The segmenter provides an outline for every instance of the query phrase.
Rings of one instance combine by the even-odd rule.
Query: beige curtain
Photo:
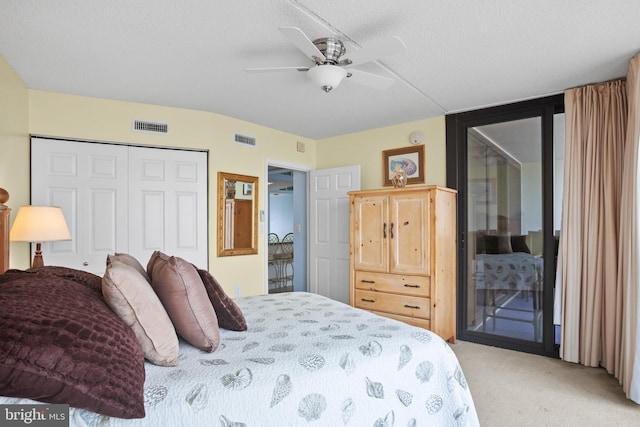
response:
[[[640,140],[640,56],[636,56],[630,63],[627,80],[629,108],[622,190],[622,200],[620,220],[620,234],[618,284],[618,308],[622,314],[620,330],[616,337],[619,350],[619,357],[615,372],[627,396],[635,402],[640,404],[640,340],[639,333],[640,279],[640,247],[639,210],[640,173],[638,166],[638,159]]]
[[[640,172],[637,167],[640,141],[640,55],[630,62],[628,78],[565,91],[566,144],[561,246],[561,265],[558,270],[561,286],[562,329],[560,356],[565,360],[591,366],[602,366],[618,378],[629,398],[640,404],[640,321],[639,315],[640,298],[639,285],[640,243],[639,210]]]
[[[623,79],[605,83],[572,89],[565,92],[565,119],[566,123],[564,187],[561,243],[562,251],[562,318],[560,355],[565,360],[591,366],[605,366],[611,373],[615,366],[615,342],[616,330],[621,322],[621,313],[616,307],[618,291],[617,280],[619,223],[623,161],[627,113],[626,83]]]

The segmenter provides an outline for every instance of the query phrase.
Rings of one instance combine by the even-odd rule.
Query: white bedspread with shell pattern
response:
[[[431,332],[378,316],[314,294],[298,292],[240,298],[236,300],[247,320],[248,332],[221,331],[221,344],[214,353],[205,353],[182,341],[178,366],[169,368],[146,364],[146,418],[138,420],[111,419],[82,410],[72,409],[72,424],[92,426],[214,426],[230,427],[321,426],[385,427],[398,426],[478,426],[479,422],[469,388],[456,358],[449,345]]]

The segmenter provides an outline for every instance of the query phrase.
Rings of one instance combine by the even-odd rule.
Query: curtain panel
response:
[[[564,360],[594,367],[601,366],[618,378],[629,398],[640,404],[640,349],[638,307],[640,303],[638,290],[640,269],[639,202],[640,174],[638,170],[638,149],[640,133],[640,112],[637,106],[640,101],[639,76],[640,56],[630,62],[628,78],[565,91],[565,166],[561,240],[558,273],[558,280],[561,296],[561,338],[560,357]]]
[[[640,186],[640,171],[638,167],[638,160],[640,141],[640,56],[635,56],[630,63],[627,78],[627,87],[629,108],[622,189],[622,200],[620,220],[620,235],[618,277],[618,306],[622,313],[621,330],[617,336],[619,352],[619,357],[615,372],[627,396],[636,403],[640,403],[640,343],[639,332],[640,282],[639,273],[640,255],[639,198]]]

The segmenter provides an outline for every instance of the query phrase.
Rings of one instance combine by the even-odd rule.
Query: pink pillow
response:
[[[239,331],[247,331],[247,326],[246,320],[242,312],[235,302],[227,295],[222,287],[212,275],[208,271],[199,269],[197,271],[201,278],[209,298],[216,312],[219,327],[230,330]]]
[[[115,260],[121,262],[130,266],[134,268],[143,275],[143,277],[149,282],[149,277],[146,270],[136,258],[126,253],[117,253],[117,252],[113,255],[107,255],[107,266],[111,261]]]
[[[178,257],[168,256],[156,250],[152,255],[147,266],[147,271],[150,277],[152,286],[165,308],[179,335],[194,346],[205,351],[212,352],[216,350],[219,344],[219,331],[218,322],[215,311],[208,297],[202,281],[196,269],[193,265]]]
[[[147,279],[136,268],[119,261],[117,257],[108,258],[106,271],[102,279],[102,291],[105,300],[110,307],[134,332],[146,359],[157,365],[166,366],[175,366],[177,362],[179,343],[174,327],[165,309]]]

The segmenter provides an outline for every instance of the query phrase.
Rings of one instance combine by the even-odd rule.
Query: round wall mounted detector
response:
[[[416,145],[422,143],[424,138],[422,132],[418,131],[415,131],[411,133],[409,137],[410,143]]]

